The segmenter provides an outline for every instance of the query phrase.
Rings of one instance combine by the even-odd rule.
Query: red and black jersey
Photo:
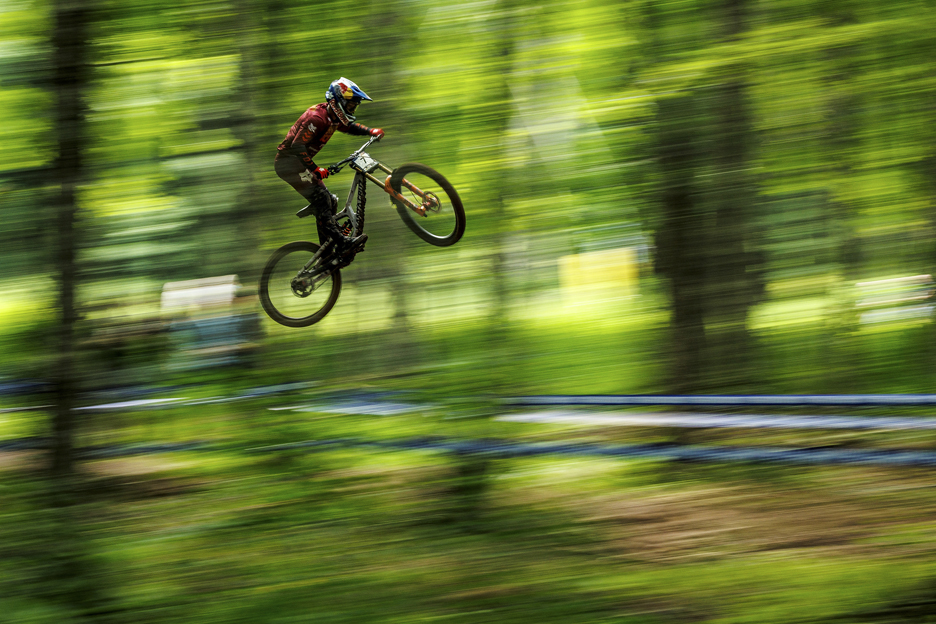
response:
[[[328,141],[336,130],[352,135],[370,135],[370,129],[358,123],[347,125],[332,121],[328,113],[325,103],[321,103],[306,110],[292,126],[283,142],[277,148],[278,152],[297,156],[311,172],[316,168],[313,158]]]

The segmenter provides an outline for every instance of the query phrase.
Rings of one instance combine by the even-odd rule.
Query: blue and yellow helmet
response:
[[[326,103],[328,108],[341,123],[348,125],[356,120],[354,113],[359,103],[363,100],[373,101],[370,97],[353,82],[343,77],[332,82],[326,92]]]

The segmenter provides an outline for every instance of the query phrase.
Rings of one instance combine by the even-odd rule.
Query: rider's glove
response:
[[[328,169],[322,167],[318,167],[315,169],[315,173],[322,179],[324,179],[328,177],[329,173]]]
[[[377,128],[373,128],[370,130],[370,134],[375,137],[378,141],[379,140],[384,136],[384,131],[381,129]]]

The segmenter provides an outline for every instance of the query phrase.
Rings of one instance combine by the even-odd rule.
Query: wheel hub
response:
[[[311,279],[296,277],[291,280],[291,290],[296,297],[303,298],[308,297],[315,289]]]
[[[427,211],[439,212],[441,206],[441,202],[435,194],[430,192],[425,194],[425,200],[423,203],[423,208]]]

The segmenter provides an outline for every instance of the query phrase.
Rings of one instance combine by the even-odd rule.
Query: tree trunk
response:
[[[699,391],[706,342],[704,305],[706,265],[702,252],[706,249],[704,239],[708,231],[700,202],[699,186],[696,176],[702,166],[699,99],[692,91],[676,94],[664,94],[657,102],[654,154],[659,178],[658,194],[660,214],[659,222],[654,231],[655,271],[666,279],[671,314],[666,357],[669,364],[666,374],[666,387],[669,392],[680,393]],[[685,17],[671,5],[651,3],[645,5],[648,39],[648,62],[651,66],[666,62],[671,54],[693,44],[678,37],[680,30],[671,27]]]
[[[759,298],[763,290],[759,242],[755,230],[756,189],[750,171],[752,167],[752,117],[749,101],[746,68],[739,63],[726,68],[712,100],[714,106],[712,126],[714,163],[716,172],[712,198],[715,219],[710,240],[710,282],[707,294],[709,313],[712,381],[720,388],[729,387],[741,391],[754,380],[752,359],[751,336],[747,323],[749,311]],[[747,0],[725,0],[721,14],[724,38],[729,41],[737,40],[745,31],[748,11]]]
[[[77,193],[82,174],[85,121],[83,99],[87,82],[86,40],[91,8],[87,0],[59,0],[54,7],[53,56],[54,67],[53,82],[55,102],[55,135],[58,141],[58,156],[54,164],[54,175],[61,183],[57,204],[58,224],[58,252],[55,257],[60,281],[59,285],[61,305],[57,365],[54,373],[57,407],[53,425],[53,449],[52,464],[54,475],[66,475],[72,473],[74,428],[73,410],[78,383],[78,371],[75,364],[75,325],[78,318],[75,296],[77,280],[76,264],[77,238]]]
[[[661,100],[658,109],[659,122],[657,154],[662,183],[661,193],[663,220],[655,235],[655,245],[657,250],[656,269],[668,280],[671,310],[670,333],[672,363],[667,384],[671,392],[692,392],[699,389],[705,344],[704,289],[706,270],[705,258],[699,253],[707,247],[704,239],[708,231],[703,214],[699,208],[694,177],[698,166],[697,139],[693,123],[696,119],[693,95]]]
[[[262,68],[262,61],[269,45],[262,26],[255,19],[260,5],[249,0],[240,0],[238,16],[234,23],[237,35],[239,57],[238,107],[233,131],[240,141],[245,167],[242,173],[245,183],[242,194],[236,203],[230,218],[235,227],[233,256],[235,272],[241,277],[241,283],[255,283],[265,259],[260,252],[259,235],[265,204],[257,177],[271,168],[274,149],[262,142],[263,87],[258,73]]]
[[[862,281],[862,242],[856,226],[856,218],[860,213],[860,200],[843,198],[845,194],[837,191],[848,186],[855,179],[860,161],[855,157],[861,150],[861,131],[862,99],[856,77],[861,75],[860,43],[833,46],[825,53],[827,124],[822,138],[826,151],[825,157],[830,187],[826,195],[826,219],[832,254],[831,262],[847,285]],[[838,392],[860,392],[865,383],[865,368],[861,351],[854,342],[857,319],[850,302],[834,308],[828,321],[830,327],[823,350],[824,384]],[[841,2],[828,5],[826,17],[833,28],[844,28],[858,23],[851,2]],[[840,289],[836,283],[829,294],[832,300]]]

